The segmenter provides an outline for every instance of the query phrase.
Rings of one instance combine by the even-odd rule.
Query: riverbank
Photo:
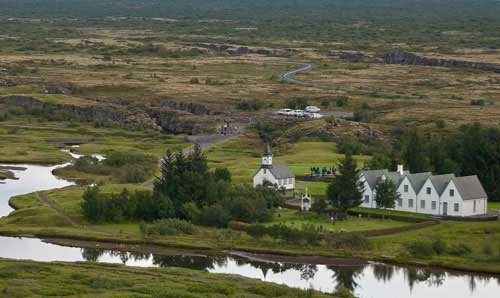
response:
[[[260,281],[235,275],[206,273],[202,271],[171,267],[165,268],[146,268],[128,267],[121,265],[86,263],[71,264],[67,263],[43,263],[30,261],[8,260],[0,259],[0,285],[3,295],[10,297],[60,296],[95,297],[127,297],[135,296],[188,297],[192,298],[203,297],[330,297],[333,295],[323,294],[315,291],[295,289],[280,285]]]

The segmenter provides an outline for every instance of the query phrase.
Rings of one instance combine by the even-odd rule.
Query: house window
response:
[[[450,189],[449,191],[449,195],[450,197],[454,197],[454,192],[455,194],[454,189]]]
[[[404,192],[407,193],[408,193],[409,189],[408,185],[404,185]]]
[[[420,208],[423,209],[425,209],[425,200],[421,200],[420,204]]]
[[[426,192],[429,196],[431,193],[431,188],[429,187],[426,188]]]
[[[364,197],[364,201],[365,203],[369,203],[369,195],[365,195]]]
[[[436,210],[437,208],[437,202],[435,201],[433,201],[432,200],[431,205],[432,210]]]
[[[408,204],[409,208],[413,208],[413,203],[414,205],[413,199],[409,199]]]
[[[396,201],[398,202],[398,207],[402,207],[403,206],[403,202],[402,198],[400,198]]]
[[[475,214],[476,211],[476,206],[477,208],[476,203],[476,202],[474,199],[473,204],[473,211]]]
[[[289,182],[288,183],[288,178],[286,178],[284,179],[284,183],[286,186]]]
[[[454,210],[455,212],[459,212],[459,205],[460,204],[456,203],[454,205]]]

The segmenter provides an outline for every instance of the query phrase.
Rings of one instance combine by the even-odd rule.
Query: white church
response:
[[[273,164],[273,155],[270,148],[269,144],[267,144],[261,160],[261,167],[255,174],[253,178],[253,183],[254,187],[260,185],[264,185],[266,182],[276,186],[279,189],[283,189],[289,191],[293,191],[295,188],[295,178],[294,174],[290,171],[289,167],[284,163],[279,163]]]
[[[389,179],[395,184],[400,195],[400,199],[396,203],[394,210],[446,216],[457,216],[462,217],[486,214],[488,198],[486,193],[480,181],[477,176],[457,177],[453,174],[437,175],[433,175],[429,172],[414,174],[404,170],[403,166],[399,165],[396,172],[390,172],[386,169],[360,172],[360,181],[363,185],[363,202],[360,207],[372,208],[376,208],[376,204],[375,200],[376,194],[375,190],[377,183],[381,180]]]

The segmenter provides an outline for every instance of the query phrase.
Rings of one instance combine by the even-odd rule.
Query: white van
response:
[[[305,112],[314,113],[318,113],[322,110],[321,109],[315,106],[307,106],[305,110],[307,111]]]

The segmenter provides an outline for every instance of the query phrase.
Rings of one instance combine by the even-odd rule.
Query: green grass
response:
[[[225,167],[229,169],[232,174],[234,183],[252,183],[253,174],[260,168],[261,156],[264,145],[255,133],[248,132],[244,134],[212,147],[207,150],[207,156],[210,168]],[[274,148],[274,163],[283,162],[287,163],[291,170],[296,175],[309,175],[311,167],[332,167],[338,164],[345,156],[337,152],[336,144],[331,142],[302,141],[301,142],[285,144],[278,148]],[[309,193],[313,195],[325,195],[328,183],[322,182],[311,182],[297,181],[296,187],[299,192],[304,192],[307,187]],[[370,157],[367,156],[354,156],[360,166]]]
[[[81,124],[73,126],[63,122],[40,122],[27,118],[17,118],[19,119],[0,122],[0,162],[55,164],[70,161],[70,156],[60,151],[65,140],[84,140],[93,139],[96,141],[82,145],[74,151],[83,154],[105,153],[112,151],[124,151],[147,152],[158,157],[162,156],[167,149],[179,150],[187,146],[182,138],[165,135],[158,132],[146,131],[128,131],[116,128],[96,128],[90,125]]]
[[[417,213],[401,211],[391,210],[386,210],[369,208],[357,207],[358,208],[353,208],[352,211],[357,211],[365,213],[381,215],[392,215],[404,217],[411,219],[430,219],[433,215]]]
[[[318,227],[323,227],[326,231],[337,232],[347,232],[362,231],[378,229],[391,228],[409,225],[409,223],[391,220],[372,219],[362,218],[356,218],[352,220],[340,221],[336,222],[336,224],[332,224],[325,215],[318,215],[312,212],[306,212],[302,213],[296,210],[285,209],[278,211],[272,222],[266,224],[266,225],[285,224],[285,225],[297,228],[301,228],[304,223]]]
[[[104,298],[117,297],[177,297],[196,298],[209,297],[213,298],[232,297],[325,297],[333,296],[311,291],[305,291],[271,283],[267,283],[253,279],[232,275],[215,274],[199,271],[173,267],[165,268],[137,268],[118,265],[87,263],[70,264],[66,263],[43,263],[28,261],[0,260],[0,289],[2,289],[2,297],[49,297],[53,296],[76,297],[99,297]]]
[[[488,204],[488,209],[493,210],[500,210],[500,202],[493,202],[489,201]]]

